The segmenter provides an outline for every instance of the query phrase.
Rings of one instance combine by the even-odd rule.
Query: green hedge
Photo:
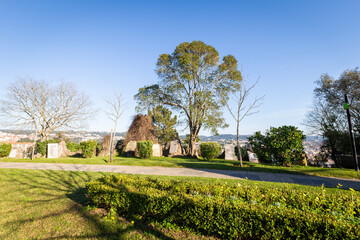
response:
[[[96,152],[97,143],[96,141],[92,141],[88,140],[90,141],[85,141],[80,143],[80,146],[82,151],[83,157],[88,158],[88,157],[92,157],[94,156]]]
[[[81,149],[80,143],[76,143],[72,142],[70,143],[66,143],[66,145],[67,149],[68,149],[72,152],[76,152]]]
[[[47,145],[50,143],[58,143],[61,141],[57,139],[49,139],[51,140],[47,140],[42,142],[37,142],[36,145],[36,153],[40,153],[42,156],[46,156],[47,154]]]
[[[12,147],[13,146],[9,143],[0,143],[0,157],[8,157],[11,151]]]
[[[221,154],[222,149],[220,145],[218,143],[210,142],[200,143],[200,153],[203,158],[208,161],[213,159],[217,157]]]
[[[226,239],[358,239],[358,234],[360,230],[360,198],[358,194],[327,194],[325,188],[318,192],[309,192],[291,189],[260,188],[253,185],[240,184],[236,185],[215,183],[209,184],[169,180],[160,180],[135,176],[111,175],[99,179],[95,181],[86,183],[89,198],[98,206],[116,211],[119,215],[132,219],[139,219],[146,222],[156,222],[171,224],[203,234]]]
[[[138,141],[137,144],[137,148],[140,158],[150,158],[152,156],[152,152],[153,142],[149,140],[145,140],[147,141]]]

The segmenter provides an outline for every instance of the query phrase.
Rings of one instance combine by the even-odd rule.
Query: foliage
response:
[[[177,137],[178,133],[174,127],[176,125],[177,121],[177,116],[171,117],[172,113],[170,110],[160,105],[159,105],[148,111],[148,115],[152,117],[154,128],[154,134],[162,145],[173,140]]]
[[[212,142],[205,142],[200,144],[200,149],[201,155],[204,159],[208,161],[213,159],[217,157],[221,154],[222,149],[220,145],[218,143]]]
[[[61,141],[57,139],[49,139],[51,140],[47,140],[42,142],[37,142],[35,147],[36,153],[40,153],[42,156],[46,156],[47,154],[47,145],[50,143],[58,143]]]
[[[241,147],[240,147],[241,151],[241,153],[243,160],[247,161],[249,160],[248,157],[247,150],[245,148]],[[238,146],[235,146],[234,148],[235,154],[238,158],[239,160],[240,158],[239,152],[238,150]]]
[[[314,90],[314,100],[313,109],[308,114],[304,123],[308,127],[316,134],[322,135],[325,139],[323,146],[328,150],[334,160],[337,154],[350,154],[351,150],[348,129],[348,125],[345,111],[343,108],[344,98],[344,94],[348,94],[349,100],[349,107],[352,117],[355,137],[358,151],[360,150],[360,100],[358,97],[360,94],[360,72],[358,68],[344,71],[338,79],[334,79],[327,74],[323,74],[318,81],[316,81],[317,86]]]
[[[152,152],[153,142],[149,140],[144,140],[146,141],[138,141],[137,144],[137,148],[140,158],[146,159],[144,158],[150,158],[152,156]]]
[[[242,79],[240,71],[237,70],[237,61],[234,56],[230,55],[224,56],[221,62],[219,62],[219,53],[211,46],[199,41],[194,41],[190,43],[184,42],[178,45],[172,54],[161,54],[158,59],[156,72],[161,80],[157,84],[140,88],[138,94],[134,96],[138,103],[140,109],[148,109],[157,105],[165,105],[170,107],[179,112],[184,116],[190,131],[190,138],[189,149],[191,155],[195,156],[195,140],[199,132],[202,127],[216,134],[218,128],[227,126],[223,117],[222,109],[225,105],[228,99],[228,93],[237,90]]]
[[[188,134],[185,135],[187,136],[183,139],[183,143],[187,145],[189,145],[190,139],[190,135]],[[200,138],[198,135],[195,140],[196,142],[200,142]]]
[[[257,132],[252,136],[248,138],[251,146],[253,150],[259,159],[259,160],[267,162],[275,161],[276,162],[284,165],[288,165],[299,160],[303,158],[302,154],[304,153],[303,144],[303,140],[305,140],[305,136],[302,131],[293,126],[284,126],[276,128],[272,127],[263,135],[259,132]]]
[[[0,143],[0,157],[8,157],[11,151],[12,147],[13,146],[9,143]]]
[[[314,192],[303,191],[285,188],[265,188],[238,183],[237,185],[216,182],[202,183],[174,180],[160,180],[152,178],[142,178],[135,176],[113,175],[101,178],[96,181],[85,183],[88,190],[88,196],[96,206],[111,209],[119,215],[132,219],[139,219],[146,222],[157,222],[173,225],[192,230],[204,235],[227,239],[349,239],[356,239],[360,228],[360,196],[354,192],[350,194],[328,194],[324,188],[320,191]]]
[[[124,151],[124,147],[123,144],[124,140],[123,139],[119,139],[121,140],[118,140],[115,146],[115,148],[119,156],[122,156]]]
[[[83,155],[83,157],[88,158],[93,156],[97,153],[96,152],[97,143],[98,142],[89,140],[90,141],[84,141],[80,143],[80,147],[82,151]]]
[[[72,152],[76,152],[80,150],[81,148],[80,143],[70,142],[71,143],[66,143],[66,145],[67,149],[68,149]]]

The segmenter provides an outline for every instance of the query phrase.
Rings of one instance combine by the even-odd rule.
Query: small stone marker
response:
[[[259,163],[259,161],[255,154],[252,152],[247,151],[248,157],[249,157],[249,161],[252,163]]]
[[[57,143],[49,143],[47,147],[47,158],[58,158],[59,156],[59,144]]]
[[[153,144],[152,151],[152,156],[156,157],[160,157],[162,156],[162,152],[161,145],[159,144]]]
[[[178,140],[173,140],[175,141],[171,141],[170,144],[169,152],[169,156],[175,156],[182,155],[182,151],[180,143]]]
[[[232,144],[227,144],[224,146],[225,150],[225,159],[228,160],[237,160],[237,158],[235,154],[234,145]]]
[[[178,141],[174,140],[176,141],[171,141],[170,143],[170,147],[169,154],[176,154],[178,146]]]
[[[135,141],[130,141],[126,146],[125,152],[126,150],[126,152],[130,151],[134,151],[134,153],[137,147],[137,142]]]

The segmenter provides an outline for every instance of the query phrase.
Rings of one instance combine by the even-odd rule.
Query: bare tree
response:
[[[29,78],[24,78],[18,80],[9,86],[7,96],[1,101],[0,112],[3,119],[9,126],[15,127],[23,129],[27,128],[31,128],[35,129],[36,133],[40,135],[40,141],[47,140],[50,133],[57,129],[78,129],[83,127],[84,122],[90,115],[90,102],[87,96],[83,93],[79,93],[75,87],[71,83],[61,82],[57,85],[53,85],[49,82],[44,80],[40,81]]]
[[[113,162],[113,152],[112,154],[114,144],[114,140],[116,132],[117,126],[118,121],[124,111],[124,107],[122,94],[120,91],[117,95],[115,92],[113,97],[105,100],[108,105],[108,111],[104,111],[110,119],[114,122],[114,127],[111,131],[110,148],[110,152],[109,163]]]
[[[240,123],[245,117],[249,116],[258,112],[257,108],[261,106],[263,102],[264,96],[260,97],[261,98],[255,97],[255,98],[250,104],[246,104],[246,102],[252,89],[255,87],[259,80],[259,78],[254,84],[249,87],[246,86],[246,82],[245,81],[241,82],[240,87],[238,91],[232,92],[232,99],[234,103],[235,101],[235,109],[231,109],[229,102],[227,103],[227,107],[231,115],[236,122],[237,124],[237,146],[239,155],[240,167],[243,167],[242,160],[242,155],[240,145],[239,135],[240,129]]]

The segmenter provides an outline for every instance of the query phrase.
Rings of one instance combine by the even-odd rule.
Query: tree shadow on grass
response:
[[[119,239],[128,238],[129,234],[140,234],[145,233],[151,236],[168,240],[172,239],[161,232],[147,225],[135,225],[127,223],[125,219],[120,225],[109,224],[97,215],[92,214],[86,210],[87,206],[91,204],[89,200],[86,196],[87,190],[85,187],[85,182],[91,181],[110,173],[96,173],[68,171],[44,170],[5,170],[12,171],[17,174],[7,174],[5,180],[6,184],[18,184],[22,189],[18,191],[26,192],[28,191],[33,192],[35,191],[41,194],[41,199],[32,200],[31,194],[26,202],[28,208],[41,208],[41,206],[49,206],[44,204],[54,204],[65,199],[70,199],[74,203],[59,207],[64,209],[47,209],[44,213],[37,216],[27,216],[21,217],[21,211],[15,219],[13,218],[5,222],[3,234],[0,235],[1,240],[12,233],[6,231],[17,229],[21,230],[24,224],[36,221],[40,224],[45,224],[45,222],[51,222],[53,217],[58,217],[67,214],[76,214],[85,220],[88,229],[91,225],[91,233],[78,234],[74,235],[66,231],[63,233],[59,232],[50,237],[42,238],[43,239],[67,239],[71,238],[88,239]],[[5,212],[9,214],[17,210]],[[16,190],[12,193],[17,195]]]

